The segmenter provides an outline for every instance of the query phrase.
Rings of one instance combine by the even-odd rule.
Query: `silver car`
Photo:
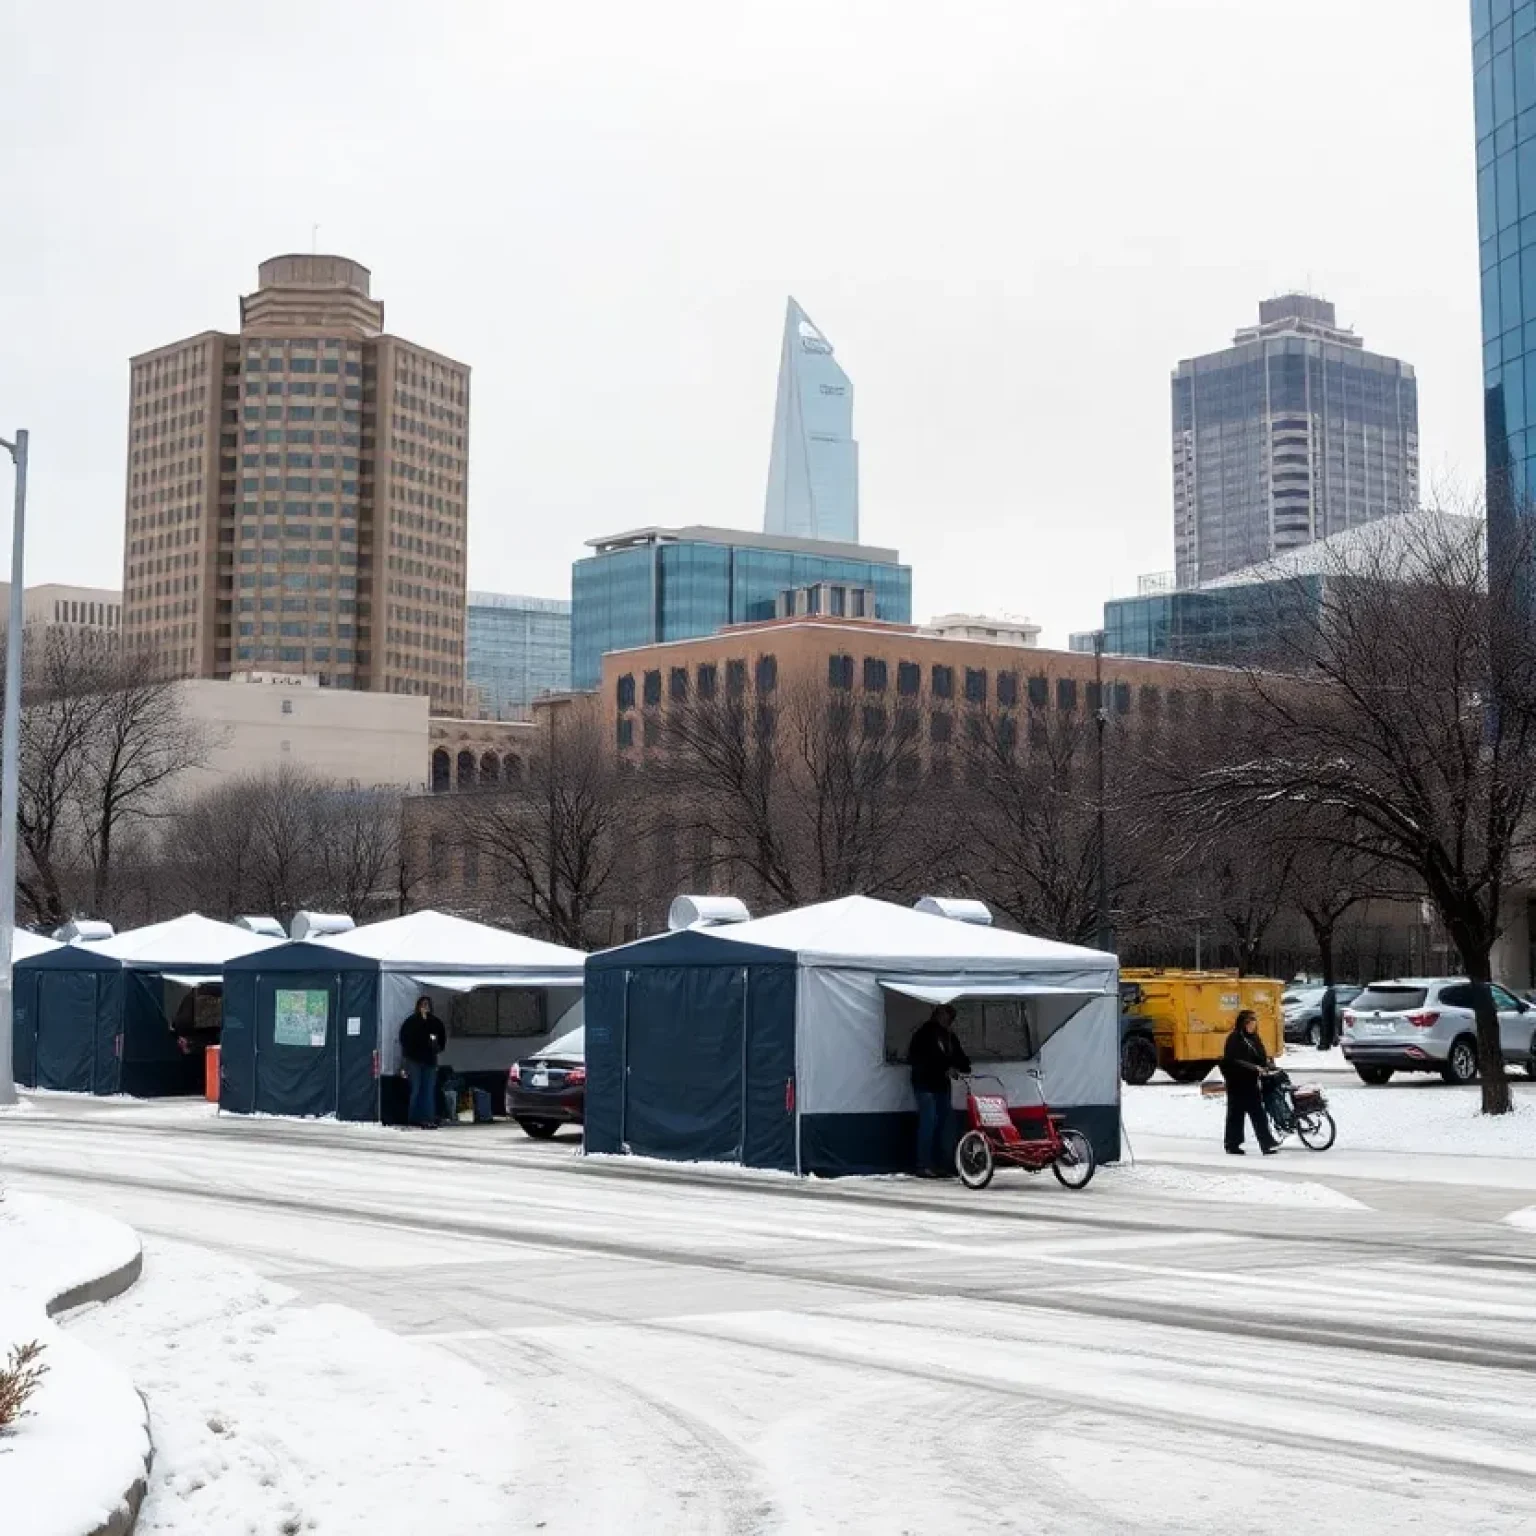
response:
[[[1464,1084],[1476,1080],[1478,1068],[1472,986],[1466,978],[1405,978],[1370,983],[1343,1013],[1342,1053],[1366,1084],[1384,1084],[1398,1071],[1439,1073],[1447,1083]],[[1517,1066],[1536,1078],[1536,1011],[1496,984],[1491,988],[1499,1015],[1501,1050],[1506,1065]]]

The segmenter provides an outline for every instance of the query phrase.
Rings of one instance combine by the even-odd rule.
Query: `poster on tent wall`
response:
[[[274,1023],[274,1043],[278,1045],[324,1048],[327,1037],[329,994],[326,990],[279,990],[275,994]]]

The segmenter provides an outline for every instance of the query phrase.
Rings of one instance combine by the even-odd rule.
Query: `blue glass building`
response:
[[[876,594],[876,619],[898,623],[911,623],[911,572],[895,551],[867,546],[695,526],[678,529],[649,528],[589,542],[595,553],[574,563],[572,577],[572,687],[594,689],[600,682],[602,656],[609,651],[710,635],[728,625],[774,619],[780,593],[825,582],[868,588]]]
[[[478,693],[489,718],[500,720],[528,720],[534,700],[544,694],[568,691],[571,687],[571,605],[569,601],[471,591],[467,601],[466,668],[468,682]]]
[[[764,524],[766,534],[857,543],[859,534],[858,449],[852,434],[853,384],[834,357],[833,348],[793,298],[789,298],[782,346]]]
[[[1532,489],[1532,460],[1536,455],[1536,234],[1536,0],[1472,0],[1477,177],[1483,333],[1488,510],[1491,540],[1496,548],[1499,520],[1528,504]]]
[[[1165,591],[1105,602],[1105,653],[1115,655],[1229,666],[1256,664],[1284,649],[1286,623],[1314,616],[1323,593],[1321,575],[1209,588]]]

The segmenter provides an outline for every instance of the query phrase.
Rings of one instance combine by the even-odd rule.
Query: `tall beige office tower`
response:
[[[250,672],[317,675],[323,686],[428,696],[433,713],[456,715],[464,708],[469,367],[385,332],[383,303],[369,296],[369,270],[340,256],[288,254],[261,264],[257,291],[242,298],[239,334],[206,332],[132,358],[123,597],[123,644],[151,649],[169,676],[226,679]]]

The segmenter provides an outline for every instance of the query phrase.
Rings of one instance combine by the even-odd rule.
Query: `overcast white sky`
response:
[[[1053,643],[1098,622],[1101,600],[1172,564],[1168,373],[1178,358],[1222,346],[1264,295],[1302,284],[1331,298],[1371,345],[1417,366],[1425,483],[1476,479],[1482,457],[1469,20],[1465,0],[943,0],[269,0],[239,7],[199,0],[0,0],[0,434],[33,429],[29,579],[119,584],[128,356],[203,328],[231,329],[262,258],[319,244],[370,265],[392,330],[472,364],[470,585],[563,596],[584,539],[649,522],[760,527],[784,298],[795,293],[855,381],[864,536],[911,561],[917,616],[955,609],[1030,613]]]

